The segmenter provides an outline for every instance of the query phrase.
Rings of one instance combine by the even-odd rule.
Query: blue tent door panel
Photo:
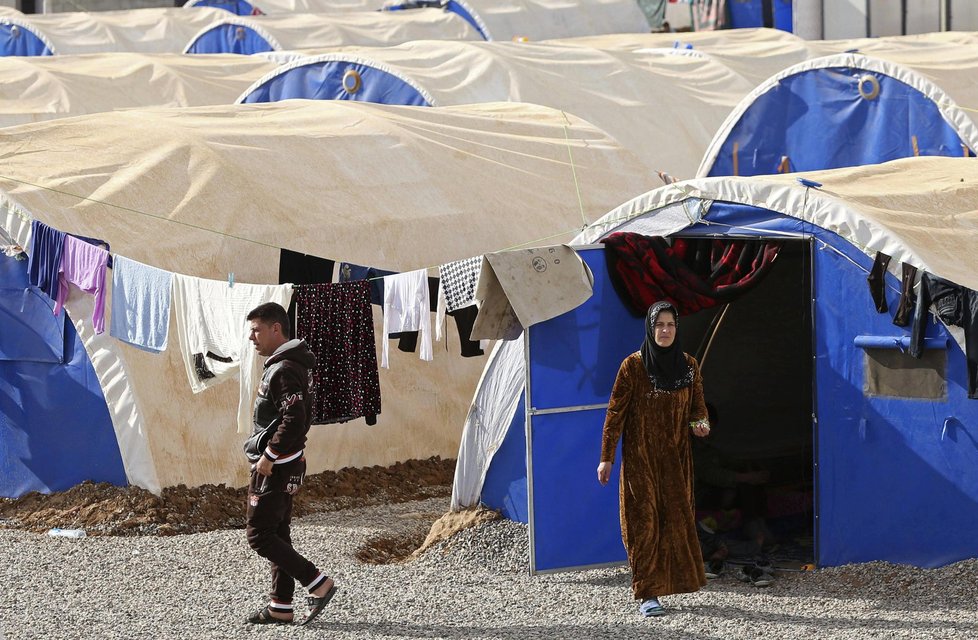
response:
[[[975,533],[978,528],[978,400],[967,400],[967,367],[962,349],[953,341],[945,328],[928,317],[927,337],[936,339],[933,344],[950,344],[946,354],[944,398],[918,398],[919,391],[907,386],[907,397],[871,393],[866,385],[867,351],[854,345],[856,336],[907,336],[910,330],[892,325],[892,315],[899,302],[899,280],[887,274],[889,313],[876,313],[866,282],[866,273],[872,265],[872,259],[827,233],[823,237],[848,253],[848,258],[828,250],[815,252],[815,339],[818,427],[817,431],[818,473],[817,564],[822,567],[879,560],[932,568],[978,555]],[[920,362],[897,350],[891,355],[906,368]],[[848,259],[856,260],[863,269],[854,268]]]
[[[618,497],[618,464],[611,480],[604,488],[596,480],[596,470],[601,450],[601,434],[605,413],[604,408],[534,416],[532,449],[533,459],[533,548],[531,554],[531,570],[539,572],[623,562],[627,559],[621,536]]]
[[[528,328],[528,461],[527,489],[530,499],[531,572],[552,571],[621,562],[626,559],[622,543],[618,511],[617,475],[603,488],[596,479],[605,409],[621,360],[638,349],[643,335],[643,318],[634,318],[622,303],[610,282],[602,248],[578,248],[578,253],[594,274],[593,296],[573,311]]]
[[[19,361],[23,362],[64,363],[64,313],[53,315],[53,301],[34,287],[18,288],[0,287],[0,361]]]

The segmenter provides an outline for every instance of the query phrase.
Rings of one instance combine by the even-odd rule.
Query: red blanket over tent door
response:
[[[732,301],[755,286],[767,273],[777,256],[782,243],[762,240],[700,239],[674,239],[671,244],[664,238],[619,231],[602,240],[606,247],[606,258],[611,279],[621,298],[635,315],[642,317],[653,303],[663,300],[671,301],[683,315]]]

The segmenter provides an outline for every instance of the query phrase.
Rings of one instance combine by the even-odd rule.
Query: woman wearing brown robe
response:
[[[610,400],[603,432],[601,462],[598,468],[598,481],[605,485],[610,478],[618,440],[623,437],[620,482],[620,512],[622,535],[633,577],[632,585],[635,598],[641,601],[640,612],[647,617],[665,614],[658,596],[696,591],[706,584],[702,555],[696,534],[693,497],[693,467],[689,434],[702,437],[710,432],[697,360],[682,351],[676,340],[678,312],[670,302],[658,302],[649,309],[646,322],[646,337],[641,350],[626,357],[619,369]]]

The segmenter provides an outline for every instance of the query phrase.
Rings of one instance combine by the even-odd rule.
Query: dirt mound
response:
[[[413,553],[416,557],[432,546],[451,537],[460,531],[488,522],[500,519],[500,512],[490,510],[480,506],[457,512],[448,512],[433,523],[427,535]]]
[[[48,495],[32,493],[15,500],[0,500],[0,527],[42,532],[54,527],[85,529],[89,535],[173,535],[243,527],[247,489],[215,485],[188,488],[183,485],[167,488],[158,496],[137,487],[118,487],[107,484],[86,482],[66,491]],[[396,503],[450,495],[455,461],[434,457],[427,460],[411,460],[386,467],[348,468],[308,476],[295,501],[294,516],[386,503]]]
[[[487,522],[501,518],[500,513],[479,507],[457,512],[449,512],[439,517],[435,514],[413,514],[419,522],[413,530],[390,536],[381,536],[368,539],[357,551],[355,555],[359,561],[370,564],[388,564],[404,562],[417,557],[430,547],[449,538],[460,531]]]

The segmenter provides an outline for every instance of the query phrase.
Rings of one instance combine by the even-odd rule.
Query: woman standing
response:
[[[640,612],[647,617],[666,613],[658,598],[665,595],[697,591],[706,584],[702,555],[696,534],[693,497],[693,468],[689,433],[702,438],[710,432],[698,363],[682,351],[676,341],[678,312],[670,302],[658,302],[647,312],[645,340],[640,351],[626,357],[619,370],[609,403],[603,433],[601,461],[597,470],[599,482],[604,486],[610,478],[618,439],[623,436],[620,490],[620,512],[622,535],[633,577],[632,585],[635,598],[641,601]]]

